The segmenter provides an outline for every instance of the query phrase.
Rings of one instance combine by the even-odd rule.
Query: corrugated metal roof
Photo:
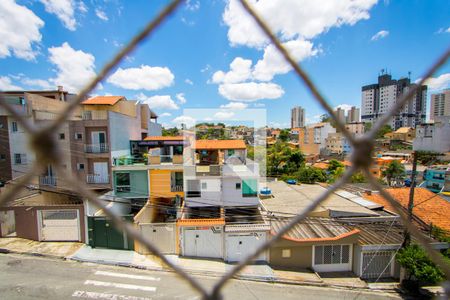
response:
[[[369,209],[374,209],[383,207],[383,206],[374,202],[367,200],[360,196],[349,192],[344,190],[339,190],[334,193],[349,200],[360,205],[365,207]]]
[[[225,232],[240,232],[259,231],[268,231],[271,229],[269,224],[240,224],[238,225],[226,225],[225,228]]]
[[[307,218],[296,225],[286,234],[283,237],[287,239],[295,241],[322,240],[329,240],[342,238],[357,233],[358,231],[352,228],[327,218]],[[276,233],[289,223],[290,219],[275,219],[270,222],[272,232]]]

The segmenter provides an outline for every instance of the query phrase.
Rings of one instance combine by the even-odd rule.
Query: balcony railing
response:
[[[98,144],[85,144],[85,152],[88,153],[105,153],[109,152],[109,148],[108,144],[102,143]]]
[[[108,115],[107,111],[84,111],[82,115],[83,120],[106,120],[108,119]]]
[[[183,185],[172,185],[171,188],[171,192],[182,192],[183,190]]]
[[[86,177],[86,182],[89,184],[108,184],[109,182],[109,175],[107,174],[101,174],[103,175],[97,174],[88,174]]]
[[[56,177],[52,176],[41,176],[40,175],[39,180],[40,185],[47,186],[56,186],[57,184],[57,182]]]

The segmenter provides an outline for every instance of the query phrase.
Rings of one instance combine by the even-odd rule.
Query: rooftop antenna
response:
[[[411,80],[411,71],[408,71],[408,79]]]

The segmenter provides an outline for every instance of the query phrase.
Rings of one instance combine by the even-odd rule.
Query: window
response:
[[[174,146],[173,149],[173,155],[183,155],[183,146],[181,145],[177,145],[179,146]]]
[[[84,170],[85,168],[85,167],[84,163],[77,163],[77,170]]]
[[[183,186],[183,172],[174,172],[173,178],[173,182],[175,185],[176,186]]]
[[[65,138],[65,134],[64,133],[60,133],[59,135],[59,139],[62,140],[66,139]]]
[[[82,133],[75,133],[75,140],[81,140],[83,137]]]
[[[314,251],[314,264],[318,265],[323,264],[344,264],[349,263],[350,259],[350,245],[328,245],[324,246],[315,246]]]
[[[15,153],[14,156],[14,160],[15,164],[25,164],[27,163],[26,158],[26,154]]]
[[[3,160],[1,161],[6,160],[6,155],[4,154],[0,154],[0,160]]]
[[[207,182],[202,182],[201,184],[201,188],[202,190],[206,190],[207,188]]]
[[[130,192],[131,188],[130,187],[130,173],[116,173],[116,192]]]
[[[11,125],[12,125],[12,132],[18,132],[18,125],[16,121],[13,121]]]
[[[228,149],[228,156],[233,156],[235,154],[235,150],[234,149],[230,149],[229,151]]]
[[[236,190],[237,190],[241,189],[241,183],[236,183]]]
[[[282,253],[281,254],[282,258],[290,258],[291,256],[291,249],[282,249]]]

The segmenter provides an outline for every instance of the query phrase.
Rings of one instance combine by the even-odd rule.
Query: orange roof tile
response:
[[[438,195],[424,188],[415,188],[413,214],[429,225],[431,223],[445,230],[450,230],[450,203]],[[406,210],[407,208],[409,200],[409,188],[389,188],[385,190],[392,195],[395,200],[397,200]],[[371,195],[364,195],[365,198],[369,200],[384,206],[386,209],[395,212],[394,208],[379,194],[373,194]]]
[[[87,105],[114,105],[120,100],[126,98],[123,96],[97,96],[86,100],[82,102],[82,104]]]
[[[193,148],[196,149],[246,149],[245,141],[241,140],[196,140],[196,142]]]
[[[313,167],[321,169],[328,169],[329,165],[328,163],[318,162],[316,163],[315,163],[311,166]]]
[[[179,219],[177,222],[177,226],[208,226],[225,225],[225,219],[221,218],[213,218],[209,219]]]
[[[180,141],[184,140],[184,137],[182,136],[150,136],[143,139],[146,141]]]

